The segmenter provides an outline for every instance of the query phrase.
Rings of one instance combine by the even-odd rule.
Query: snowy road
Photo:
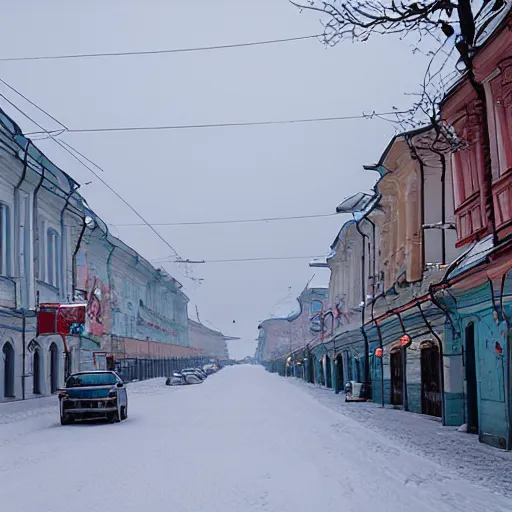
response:
[[[106,424],[59,426],[55,398],[0,406],[0,505],[10,512],[170,512],[231,512],[260,511],[283,512],[336,511],[379,512],[512,511],[512,501],[466,481],[432,461],[423,459],[348,417],[326,407],[299,386],[252,366],[226,368],[198,387],[166,388],[162,379],[131,385],[129,389],[130,404],[128,421],[114,425]]]

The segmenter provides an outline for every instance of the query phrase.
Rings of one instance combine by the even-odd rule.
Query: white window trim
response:
[[[6,277],[11,277],[12,273],[12,254],[13,248],[11,232],[12,234],[12,215],[13,209],[11,204],[5,201],[0,198],[0,214],[2,217],[2,231],[0,234],[2,241],[0,257],[0,275]]]
[[[43,240],[41,244],[43,254],[42,263],[43,272],[41,276],[43,282],[59,290],[60,272],[60,266],[62,263],[60,260],[60,246],[61,234],[57,228],[51,223],[44,219],[43,224]],[[49,254],[48,235],[51,230],[53,233],[52,239],[53,249],[53,267],[54,271],[53,276],[53,280],[51,283],[49,278],[50,272],[50,263],[48,258]]]

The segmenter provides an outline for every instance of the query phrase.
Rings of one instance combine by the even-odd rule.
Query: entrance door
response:
[[[331,360],[329,356],[326,356],[326,384],[327,388],[332,388],[332,371]]]
[[[2,352],[3,357],[4,361],[4,397],[8,398],[15,397],[14,390],[14,375],[15,365],[14,350],[10,342],[6,342],[3,347]]]
[[[58,349],[56,344],[52,343],[50,347],[50,384],[51,394],[55,393],[58,388]]]
[[[41,394],[40,387],[40,374],[41,376],[40,367],[41,369],[40,360],[40,354],[39,350],[35,350],[33,357],[33,394]]]
[[[341,354],[336,355],[336,388],[337,392],[343,391],[345,383],[344,381],[343,370],[343,359]]]
[[[399,406],[403,405],[403,371],[402,352],[401,348],[396,348],[391,351],[390,357],[391,375],[391,404]]]
[[[442,397],[440,371],[440,353],[438,345],[433,342],[426,342],[421,345],[421,392],[422,390],[421,401],[422,413],[431,416],[442,417],[442,407],[441,403]]]
[[[478,414],[478,399],[477,388],[476,367],[475,344],[475,330],[474,323],[470,323],[466,328],[465,333],[465,358],[466,380],[467,394],[466,398],[467,402],[468,424],[468,432],[473,433],[478,433],[479,429]]]

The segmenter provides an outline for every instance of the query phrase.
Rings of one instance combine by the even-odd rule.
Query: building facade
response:
[[[78,184],[68,175],[48,160],[29,139],[24,136],[13,120],[0,110],[0,349],[2,356],[0,364],[0,402],[37,397],[52,394],[63,384],[66,375],[73,371],[105,368],[107,354],[112,354],[117,361],[187,358],[198,356],[201,351],[190,346],[187,309],[188,299],[183,292],[181,284],[163,270],[155,268],[138,253],[110,234],[105,224],[89,207],[78,191]]]
[[[285,356],[293,353],[304,348],[308,353],[314,351],[316,346],[320,346],[323,338],[323,314],[327,304],[328,288],[312,287],[307,286],[297,298],[298,310],[285,317],[265,319],[258,327],[259,333],[257,351],[256,350],[258,360],[265,363],[275,360],[279,361]],[[302,366],[300,370],[301,374],[317,374],[317,380],[324,372],[317,357],[312,358],[308,364],[308,358],[303,354],[301,361],[287,361],[289,370],[285,370],[286,360],[280,371],[295,371],[295,366],[290,367],[290,362],[297,366]]]
[[[43,302],[69,302],[72,296],[73,256],[77,246],[84,215],[81,208],[81,198],[76,192],[78,185],[67,175],[50,162],[22,133],[19,127],[0,110],[0,347],[3,362],[0,366],[0,401],[35,397],[54,392],[62,381],[64,364],[64,341],[60,335],[37,336],[37,305]]]
[[[364,396],[380,404],[441,418],[444,425],[465,426],[468,432],[478,434],[480,441],[505,449],[512,449],[511,374],[512,256],[512,37],[508,28],[512,17],[509,11],[484,37],[473,61],[476,85],[464,75],[446,97],[441,107],[443,129],[428,127],[400,134],[393,138],[377,163],[365,168],[379,173],[373,194],[356,193],[337,207],[338,213],[352,213],[353,219],[344,224],[337,236],[325,261],[314,261],[311,265],[329,267],[331,274],[327,306],[322,316],[323,338],[316,352],[323,353],[324,369],[331,370],[331,377],[314,381],[340,391],[345,381],[361,381]],[[305,361],[307,350],[304,344],[289,356],[277,353],[265,355],[274,358],[270,368],[280,368],[288,361]]]
[[[229,359],[228,349],[225,336],[221,332],[208,328],[203,324],[188,318],[189,341],[190,347],[200,351],[202,357],[214,359],[221,361]]]

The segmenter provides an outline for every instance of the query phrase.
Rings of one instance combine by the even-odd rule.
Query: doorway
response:
[[[15,396],[14,389],[15,360],[13,347],[10,342],[6,342],[3,347],[2,352],[3,357],[4,361],[4,398],[12,398]]]
[[[428,341],[421,344],[420,348],[421,358],[421,406],[422,414],[438,417],[442,417],[442,397],[440,367],[440,352],[439,347],[436,342]]]
[[[479,433],[478,408],[478,394],[477,389],[476,366],[475,341],[475,326],[473,322],[470,322],[465,329],[465,363],[466,389],[468,433]]]
[[[343,365],[343,359],[341,354],[338,354],[335,359],[336,363],[336,390],[339,394],[344,388],[345,382],[344,384]]]
[[[50,390],[52,394],[55,393],[58,388],[58,384],[59,380],[58,371],[59,370],[58,365],[58,349],[56,344],[52,343],[50,346]]]
[[[40,394],[41,392],[40,382],[41,370],[40,351],[36,349],[33,356],[33,394]]]
[[[327,388],[332,388],[332,366],[330,357],[326,354],[325,364],[326,378],[326,384]]]
[[[397,406],[403,406],[403,367],[402,350],[399,346],[391,350],[390,358],[391,380],[391,404]]]

